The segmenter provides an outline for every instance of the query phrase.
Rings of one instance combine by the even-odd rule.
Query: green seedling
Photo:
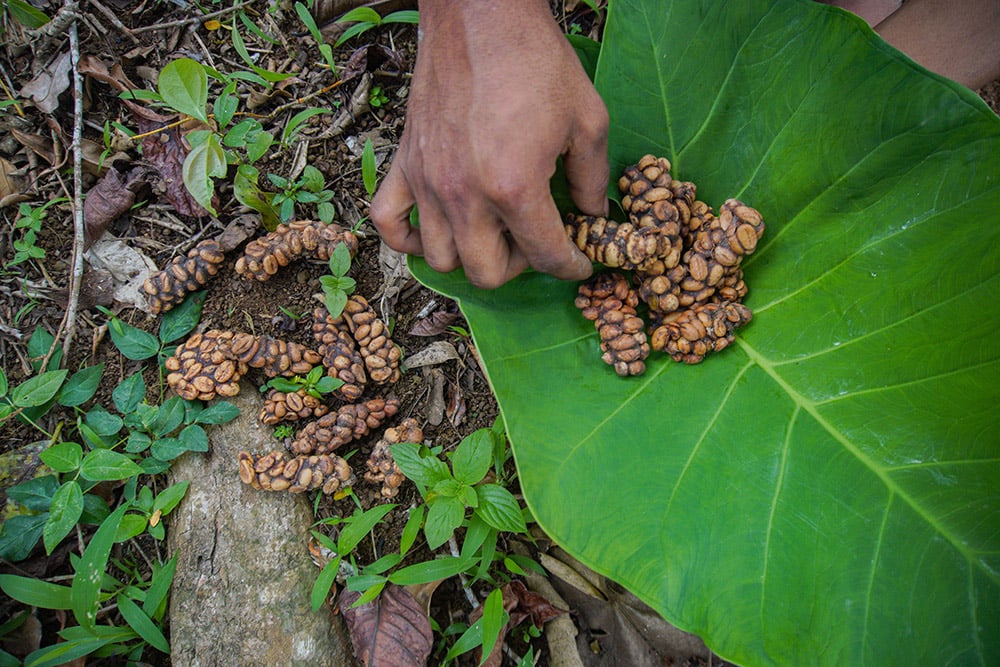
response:
[[[417,24],[419,20],[419,12],[415,10],[402,10],[390,13],[383,17],[370,7],[358,7],[349,11],[337,20],[337,23],[352,23],[337,40],[334,46],[339,46],[351,39],[381,25],[392,24]]]
[[[335,318],[340,316],[347,302],[349,295],[355,291],[356,281],[348,275],[351,265],[351,257],[350,252],[344,244],[339,244],[332,253],[328,265],[331,274],[320,276],[320,282],[324,292],[324,303],[331,316]]]
[[[15,239],[12,244],[15,251],[14,257],[6,263],[6,267],[11,267],[32,259],[43,259],[46,254],[44,249],[37,246],[37,236],[41,231],[41,226],[47,215],[48,208],[69,200],[65,198],[55,198],[38,207],[34,207],[26,203],[21,203],[18,208],[18,217],[14,225],[14,231],[21,231],[20,238]]]
[[[277,377],[270,380],[259,389],[262,393],[270,389],[288,393],[292,393],[302,390],[309,395],[320,400],[326,394],[334,392],[343,385],[343,381],[325,374],[325,367],[316,365],[305,377],[295,376],[291,378]]]
[[[296,205],[315,205],[318,218],[324,222],[331,223],[337,211],[331,202],[334,192],[325,189],[325,179],[321,171],[308,164],[299,179],[294,181],[274,174],[268,174],[268,180],[281,191],[274,195],[271,201],[272,206],[277,208],[280,218],[284,223],[293,218]]]
[[[381,86],[377,85],[373,85],[369,93],[369,105],[374,108],[380,108],[389,102],[388,98]]]

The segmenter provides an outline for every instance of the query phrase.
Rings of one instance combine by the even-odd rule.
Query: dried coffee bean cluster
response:
[[[168,372],[167,381],[172,390],[181,397],[188,400],[211,400],[217,396],[231,397],[239,394],[239,380],[248,370],[247,365],[236,358],[232,351],[233,332],[214,330],[210,330],[203,333],[194,334],[176,349],[174,354],[163,362]]]
[[[309,256],[324,261],[328,260],[334,249],[342,243],[347,246],[352,257],[357,253],[358,241],[355,235],[348,230],[335,224],[329,224],[318,221],[300,220],[280,225],[272,232],[247,244],[244,250],[244,255],[237,260],[234,270],[245,278],[267,281],[283,267],[304,256]]]
[[[160,271],[150,275],[142,285],[152,313],[157,314],[170,310],[181,303],[189,293],[203,288],[218,271],[225,258],[219,242],[215,240],[202,240],[185,255],[176,257]]]
[[[637,164],[627,167],[618,183],[629,222],[621,223],[601,218],[569,214],[565,228],[572,241],[592,260],[621,271],[631,271],[631,283],[622,273],[600,274],[580,286],[576,302],[586,318],[594,321],[601,338],[602,358],[621,376],[642,374],[650,350],[665,351],[676,361],[699,363],[707,354],[726,348],[734,339],[734,330],[749,321],[752,314],[741,302],[748,290],[740,267],[743,257],[754,252],[765,227],[759,212],[735,199],[726,200],[717,217],[711,207],[695,199],[696,185],[671,178],[669,160],[646,154]],[[649,307],[649,337],[636,309],[640,301]]]
[[[309,423],[299,431],[290,445],[290,449],[297,454],[327,454],[355,439],[365,436],[372,430],[377,428],[398,411],[399,405],[398,399],[391,397],[387,399],[377,398],[360,403],[348,404]]]
[[[594,322],[601,339],[602,359],[614,368],[617,373],[622,376],[643,374],[645,368],[644,359],[648,357],[650,350],[645,331],[645,324],[636,311],[639,301],[636,291],[630,287],[627,279],[621,273],[603,273],[579,287],[576,303],[585,318]]]
[[[335,322],[338,327],[345,327],[356,341],[369,377],[377,384],[396,383],[401,376],[400,369],[401,352],[391,339],[388,328],[363,296],[354,294],[349,297],[342,314]]]
[[[353,485],[355,477],[346,460],[337,455],[307,455],[291,456],[285,452],[277,450],[256,459],[248,452],[241,452],[239,456],[239,474],[242,481],[256,489],[271,491],[287,491],[293,493],[298,493],[319,489],[325,494],[330,494]]]
[[[287,421],[295,421],[321,417],[329,412],[329,407],[320,399],[306,392],[305,387],[295,392],[284,392],[273,389],[269,391],[265,397],[263,406],[259,414],[259,418],[262,423],[272,426]]]
[[[367,469],[364,476],[366,481],[382,484],[381,495],[386,498],[393,498],[398,494],[400,486],[406,478],[403,473],[395,462],[390,449],[391,445],[407,442],[422,443],[424,435],[422,430],[414,418],[406,418],[396,427],[386,429],[382,437],[375,445],[366,463]]]
[[[178,347],[174,354],[165,361],[168,384],[175,393],[186,399],[212,400],[216,395],[233,396],[239,393],[239,380],[251,368],[259,368],[270,377],[295,375],[308,373],[322,359],[318,353],[297,343],[283,341],[269,337],[215,330],[210,330],[203,333],[196,333]]]

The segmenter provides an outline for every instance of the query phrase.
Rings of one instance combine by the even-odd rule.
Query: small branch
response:
[[[238,11],[252,4],[247,0],[231,7],[195,17],[151,25],[141,26],[131,30],[132,34],[136,34],[170,28],[187,26],[188,25],[201,23],[207,20]]]
[[[95,8],[118,30],[127,36],[137,45],[141,41],[135,36],[134,32],[123,24],[114,13],[97,0],[89,0],[90,4]]]
[[[79,48],[78,25],[75,20],[70,26],[69,32],[74,91],[74,120],[72,140],[73,168],[73,210],[74,236],[72,252],[71,277],[68,287],[67,304],[65,315],[65,334],[63,344],[64,359],[68,358],[73,337],[75,333],[77,312],[79,307],[79,295],[83,272],[84,223],[83,212],[82,177],[83,83],[79,68],[80,53]]]

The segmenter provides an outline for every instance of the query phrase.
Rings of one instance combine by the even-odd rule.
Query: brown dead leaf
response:
[[[141,134],[152,133],[142,139],[143,157],[150,164],[156,168],[162,180],[163,192],[169,202],[179,214],[194,217],[202,217],[210,215],[192,196],[185,186],[183,179],[183,165],[189,150],[185,144],[180,130],[176,127],[168,127],[159,122],[152,122],[141,116],[137,124]]]
[[[348,628],[356,658],[364,665],[377,665],[381,667],[424,667],[433,647],[433,636],[429,620],[418,601],[405,588],[389,583],[377,599],[355,608],[350,606],[361,597],[360,593],[344,589],[339,598],[339,606]]]
[[[0,208],[26,200],[28,196],[23,193],[23,185],[22,180],[17,173],[17,168],[9,161],[0,157]]]
[[[113,221],[130,209],[135,202],[136,194],[145,185],[143,169],[133,168],[125,177],[118,170],[111,168],[87,194],[84,204],[84,224],[85,248],[89,248],[106,230]]]
[[[70,83],[69,74],[71,67],[70,53],[67,51],[56,57],[51,64],[27,84],[23,86],[20,93],[22,97],[31,99],[40,110],[45,113],[51,113],[57,109],[59,104],[58,98],[61,93],[68,89]]]
[[[449,421],[453,426],[458,427],[464,419],[467,409],[467,404],[461,386],[457,383],[449,384],[447,402],[445,413]]]
[[[27,148],[50,164],[54,164],[55,160],[55,153],[52,139],[45,136],[21,131],[15,128],[10,128],[10,135],[23,146]]]
[[[429,316],[422,318],[415,323],[408,333],[413,336],[436,336],[449,332],[449,327],[462,319],[461,312],[441,311],[432,312]]]

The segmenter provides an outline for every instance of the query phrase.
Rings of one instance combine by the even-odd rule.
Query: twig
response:
[[[98,10],[114,27],[127,36],[137,44],[141,41],[135,36],[134,32],[123,24],[114,13],[97,0],[89,0],[90,4]]]
[[[83,214],[82,179],[83,80],[79,70],[80,57],[78,33],[78,25],[75,20],[69,28],[71,58],[74,88],[74,120],[72,141],[73,163],[73,210],[74,236],[72,253],[71,276],[68,291],[65,318],[65,334],[63,344],[64,359],[68,357],[76,326],[76,318],[79,305],[79,295],[83,272],[84,221]]]
[[[464,593],[468,601],[473,609],[479,608],[480,604],[471,590],[469,586],[468,580],[464,573],[460,572],[458,575]],[[453,533],[450,537],[448,542],[451,554],[457,558],[460,554],[454,534]]]
[[[130,30],[134,34],[148,32],[176,27],[182,27],[187,25],[200,23],[210,19],[240,10],[251,4],[250,0],[247,0],[231,7],[212,12],[199,16],[151,25],[141,26]]]

